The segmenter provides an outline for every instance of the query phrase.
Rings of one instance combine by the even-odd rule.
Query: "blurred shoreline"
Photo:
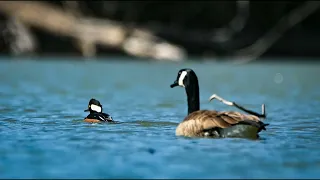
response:
[[[61,54],[63,55],[47,56],[19,56],[21,57],[15,56],[0,56],[0,62],[33,62],[33,61],[40,62],[69,62],[76,63],[74,62],[85,63],[95,62],[110,63],[137,63],[156,64],[160,63],[161,64],[178,64],[190,66],[196,64],[215,64],[217,65],[222,64],[234,66],[240,65],[238,66],[245,65],[243,64],[232,61],[228,59],[207,58],[191,57],[187,58],[180,61],[166,61],[140,58],[136,57],[131,57],[118,55],[106,56],[100,56],[87,58],[80,56],[69,56]],[[294,57],[295,58],[287,57],[263,57],[249,63],[246,63],[246,65],[253,65],[257,64],[270,65],[283,65],[285,66],[289,64],[312,65],[320,65],[319,58],[303,57],[304,58]]]
[[[38,1],[0,1],[0,22],[1,36],[0,49],[1,55],[7,56],[56,57],[84,57],[88,59],[99,57],[119,56],[161,60],[178,61],[194,58],[220,60],[238,59],[246,61],[258,59],[270,59],[274,57],[278,59],[315,59],[320,56],[319,46],[320,38],[318,22],[320,15],[319,11],[320,3],[315,1],[299,2],[284,1],[280,2],[261,2],[235,1],[225,2],[221,1],[213,2],[186,2],[162,3],[149,1],[143,2],[98,1],[94,2],[76,1],[58,1],[54,2]],[[156,10],[160,8],[164,11]]]

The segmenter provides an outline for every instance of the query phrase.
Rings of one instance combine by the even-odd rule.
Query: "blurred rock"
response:
[[[315,10],[300,22],[282,32],[278,32],[272,33],[275,37],[268,39],[276,39],[264,47],[260,40],[284,17],[307,2],[318,3],[314,1],[299,2],[287,1],[265,1],[261,2],[249,1],[203,1],[169,2],[147,1],[134,2],[128,1],[44,1],[0,1],[0,13],[8,18],[14,17],[29,27],[28,31],[32,34],[37,41],[37,53],[40,49],[42,54],[58,54],[65,55],[69,53],[78,56],[91,57],[103,55],[124,55],[163,60],[181,60],[189,56],[202,56],[218,58],[231,56],[239,54],[239,58],[248,59],[253,59],[257,57],[276,56],[296,56],[311,57],[320,56],[319,45],[320,39],[318,22],[320,14],[319,10]],[[26,45],[19,45],[20,49],[29,51]],[[252,48],[253,44],[258,44],[260,48]],[[293,17],[299,18],[301,14]],[[20,40],[26,42],[31,40]]]
[[[24,24],[16,18],[11,18],[7,20],[7,21],[5,29],[2,32],[5,42],[5,44],[9,46],[10,52],[10,54],[17,56],[34,54],[36,51],[36,47],[37,45],[34,37],[31,32],[26,26],[25,24]]]

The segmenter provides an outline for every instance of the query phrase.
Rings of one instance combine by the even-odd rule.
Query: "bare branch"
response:
[[[265,110],[265,106],[266,105],[262,104],[262,114],[260,114],[256,112],[249,110],[237,104],[238,103],[228,101],[215,94],[214,94],[209,98],[209,102],[210,101],[214,99],[216,99],[229,106],[234,106],[238,108],[243,111],[253,115],[258,116],[256,117],[266,118]]]
[[[320,6],[320,2],[318,1],[306,1],[305,4],[293,10],[286,15],[283,16],[275,25],[275,26],[265,33],[265,35],[260,38],[254,43],[248,47],[239,50],[233,53],[232,57],[230,57],[235,59],[234,62],[238,64],[239,63],[245,63],[256,59],[259,57],[269,49],[277,40],[281,38],[283,34],[296,25],[304,20],[309,16],[318,10]]]

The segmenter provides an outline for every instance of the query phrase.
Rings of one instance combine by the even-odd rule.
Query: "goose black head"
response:
[[[188,103],[188,112],[189,114],[200,109],[199,96],[199,88],[198,79],[195,73],[192,69],[187,68],[179,70],[177,77],[173,84],[170,85],[171,88],[178,86],[184,87],[187,95]]]
[[[185,87],[186,88],[191,85],[192,81],[196,81],[197,84],[198,82],[198,81],[197,77],[195,73],[192,69],[186,68],[179,70],[177,77],[177,78],[174,82],[174,83],[169,86],[172,88],[173,88],[177,86]]]
[[[94,112],[100,112],[98,113],[102,112],[102,107],[101,103],[97,100],[92,98],[89,102],[88,107],[89,108],[83,111],[85,112],[89,112],[87,111]]]

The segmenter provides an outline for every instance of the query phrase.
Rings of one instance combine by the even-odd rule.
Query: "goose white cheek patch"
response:
[[[100,108],[102,107],[92,104],[91,107],[92,110],[97,112],[101,112],[102,109]]]
[[[180,76],[179,79],[178,83],[179,85],[180,86],[185,87],[183,83],[183,81],[185,77],[187,74],[187,72],[185,71],[183,71]]]

